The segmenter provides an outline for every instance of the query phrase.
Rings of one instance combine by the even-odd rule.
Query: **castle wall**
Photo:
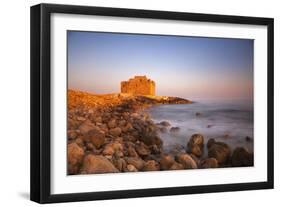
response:
[[[122,81],[121,84],[121,93],[128,93],[136,95],[155,95],[155,91],[156,87],[155,86],[155,82],[149,79],[148,80],[146,76],[135,76],[134,78],[130,79],[127,81]]]

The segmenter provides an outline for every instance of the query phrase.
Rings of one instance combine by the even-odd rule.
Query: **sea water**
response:
[[[171,152],[173,150],[184,150],[188,141],[193,134],[198,133],[202,134],[205,139],[205,144],[210,138],[214,138],[217,141],[222,141],[230,145],[233,149],[240,146],[245,147],[250,151],[253,151],[253,138],[254,138],[253,131],[254,122],[253,115],[253,105],[252,101],[246,100],[199,100],[191,104],[167,105],[156,106],[147,110],[151,116],[152,120],[156,123],[163,121],[167,121],[171,124],[166,133],[160,133],[160,136],[163,141],[164,150],[167,152]],[[172,127],[178,127],[181,129],[177,132],[171,132],[168,130]],[[250,137],[252,141],[247,141],[245,137]]]

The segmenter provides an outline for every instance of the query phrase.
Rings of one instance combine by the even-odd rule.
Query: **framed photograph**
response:
[[[31,200],[42,203],[111,199],[231,191],[263,189],[273,189],[273,19],[269,18],[217,15],[145,10],[46,4],[31,6]]]

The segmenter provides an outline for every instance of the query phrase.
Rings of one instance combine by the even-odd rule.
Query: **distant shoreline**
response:
[[[164,96],[139,95],[135,95],[124,93],[101,94],[96,94],[87,92],[77,91],[69,89],[68,91],[68,95],[75,93],[81,97],[92,97],[90,103],[95,103],[94,97],[98,98],[97,99],[96,104],[100,106],[104,105],[107,106],[108,104],[115,105],[122,104],[122,101],[128,101],[132,104],[134,102],[137,104],[143,104],[146,106],[150,104],[151,105],[166,104],[189,104],[194,103],[193,101],[186,99],[178,97]]]

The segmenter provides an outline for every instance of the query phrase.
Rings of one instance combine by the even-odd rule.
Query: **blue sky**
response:
[[[120,82],[128,79],[136,75],[145,75],[156,82],[156,91],[157,95],[178,96],[188,98],[251,98],[253,93],[253,40],[192,37],[131,34],[92,32],[86,32],[68,31],[68,87],[72,89],[101,94],[108,93],[116,93],[120,92]]]

